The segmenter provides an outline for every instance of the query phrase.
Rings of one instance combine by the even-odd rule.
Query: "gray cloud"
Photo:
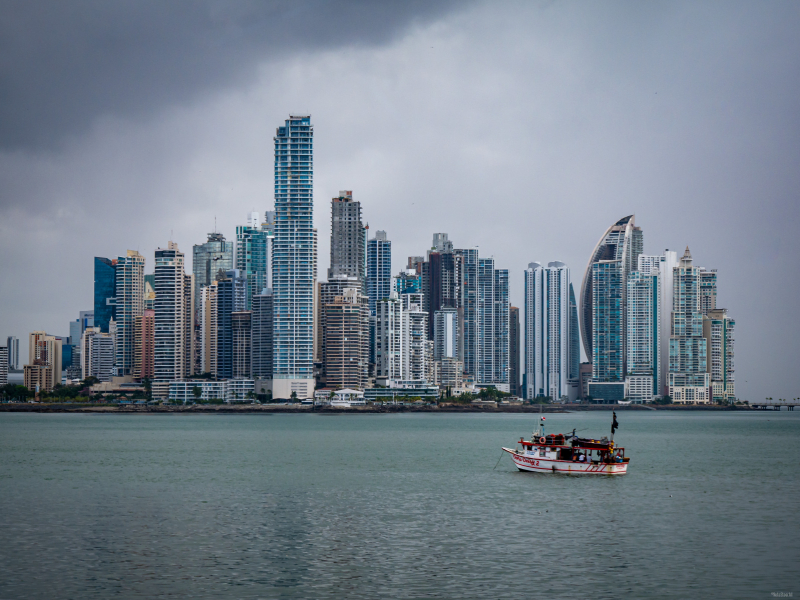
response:
[[[76,2],[5,0],[0,13],[0,148],[47,149],[68,134],[81,134],[96,116],[104,114],[145,116],[166,105],[192,100],[197,94],[222,86],[242,84],[252,77],[254,66],[268,57],[276,60],[296,52],[387,43],[412,24],[427,22],[451,11],[455,2],[318,0],[300,3],[289,0],[188,1],[126,0],[115,2],[85,0]]]

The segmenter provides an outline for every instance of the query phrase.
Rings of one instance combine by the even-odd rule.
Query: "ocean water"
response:
[[[499,449],[531,434],[537,416],[501,414],[291,415],[146,415],[0,414],[0,598],[769,598],[800,591],[800,413],[620,412],[617,440],[632,458],[628,475],[616,479],[520,473]],[[577,430],[586,436],[607,435],[611,413],[547,414],[548,432]]]

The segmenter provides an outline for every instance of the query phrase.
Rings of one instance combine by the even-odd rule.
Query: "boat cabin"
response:
[[[615,447],[613,443],[606,440],[598,440],[578,438],[571,438],[568,443],[566,435],[561,434],[534,437],[530,442],[520,438],[518,445],[522,446],[521,454],[528,456],[550,460],[567,461],[596,464],[623,463],[629,462],[629,458],[625,457],[625,447]]]

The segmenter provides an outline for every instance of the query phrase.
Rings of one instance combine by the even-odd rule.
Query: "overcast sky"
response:
[[[393,272],[429,247],[433,232],[448,232],[457,247],[475,247],[510,271],[512,303],[522,306],[523,270],[528,262],[560,260],[570,265],[577,294],[590,252],[609,224],[632,212],[643,230],[646,254],[689,246],[697,264],[718,270],[718,305],[735,317],[737,395],[746,399],[800,396],[797,372],[800,332],[796,315],[800,284],[798,228],[800,165],[800,3],[466,2],[34,2],[0,2],[0,337],[20,336],[25,357],[28,332],[37,329],[68,336],[68,322],[93,305],[93,256],[117,257],[134,248],[144,254],[151,273],[154,249],[174,239],[191,263],[191,250],[215,226],[230,239],[248,211],[273,208],[272,136],[289,114],[310,113],[315,129],[315,220],[320,233],[320,275],[329,261],[330,200],[339,190],[352,189],[372,230],[384,229],[393,244]]]

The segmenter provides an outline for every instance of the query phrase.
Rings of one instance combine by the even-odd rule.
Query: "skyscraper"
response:
[[[728,316],[726,309],[714,309],[709,310],[703,321],[703,332],[707,347],[707,371],[710,375],[712,400],[716,402],[729,402],[735,400],[734,355],[734,335],[735,321]]]
[[[458,310],[454,308],[443,308],[434,312],[434,334],[433,338],[434,344],[434,360],[440,361],[445,358],[451,358],[460,361],[463,353],[463,339],[461,335],[461,325]]]
[[[118,376],[128,376],[133,375],[134,361],[134,351],[136,342],[135,331],[135,320],[143,314],[144,306],[144,273],[145,257],[133,250],[128,250],[126,256],[118,258],[116,266],[116,281],[115,320],[116,324],[115,357],[115,371]]]
[[[526,383],[525,397],[531,399],[542,396],[558,401],[564,398],[574,400],[578,393],[577,377],[572,377],[576,368],[573,348],[572,313],[570,270],[563,262],[554,261],[543,267],[540,263],[531,262],[525,272],[525,361]]]
[[[222,233],[207,233],[207,242],[193,246],[193,269],[195,290],[194,295],[195,308],[199,308],[201,303],[200,290],[223,276],[225,272],[234,268],[234,243],[226,240]]]
[[[8,346],[0,346],[0,385],[6,385],[8,382],[8,371],[9,367],[8,356]]]
[[[520,385],[520,372],[521,330],[519,312],[519,308],[511,306],[509,310],[509,373],[510,393],[517,397],[522,396]]]
[[[216,321],[217,339],[216,348],[217,352],[215,377],[227,379],[234,377],[234,359],[235,345],[233,323],[233,315],[245,310],[248,281],[238,269],[233,269],[226,272],[225,277],[216,281],[216,306],[217,312]]]
[[[491,385],[502,391],[509,392],[509,317],[508,270],[494,268],[494,259],[479,259],[477,279],[477,347],[478,348],[476,382],[481,385]]]
[[[231,312],[232,364],[232,378],[251,378],[251,352],[252,350],[251,311]]]
[[[235,268],[241,272],[241,276],[247,281],[245,310],[250,310],[252,306],[252,297],[259,294],[270,285],[268,278],[269,274],[270,251],[272,247],[273,233],[269,227],[258,223],[259,217],[257,212],[253,212],[249,214],[247,225],[236,227],[236,236],[237,240],[235,258]]]
[[[593,295],[593,264],[599,261],[619,261],[621,294],[620,301],[620,314],[622,323],[626,323],[626,285],[628,273],[637,268],[638,258],[643,248],[643,237],[641,229],[635,226],[634,214],[621,219],[607,229],[595,247],[588,261],[581,289],[579,312],[584,350],[588,360],[592,363],[595,344],[594,335],[594,321],[595,299]],[[621,357],[621,367],[625,367],[625,338],[626,332],[622,330],[620,339],[622,344]],[[607,268],[601,269],[604,273]]]
[[[184,256],[173,241],[169,241],[166,249],[158,248],[155,252],[155,291],[154,376],[156,380],[167,381],[181,380],[191,374],[194,330],[193,323],[193,276],[185,274],[184,265]]]
[[[380,230],[375,232],[375,238],[368,240],[367,245],[367,276],[366,281],[370,315],[370,339],[369,360],[371,364],[377,364],[376,349],[376,340],[377,302],[390,297],[391,291],[391,242],[387,238],[385,231]]]
[[[703,315],[708,315],[709,312],[716,309],[717,283],[717,269],[706,270],[700,266],[699,276],[700,280],[700,310]]]
[[[688,246],[678,265],[674,268],[672,322],[669,352],[669,377],[668,382],[669,394],[676,403],[705,403],[709,402],[710,374],[707,370],[707,344],[703,334],[703,315],[701,311],[701,283],[700,268],[694,265]]]
[[[46,390],[52,390],[54,386],[61,383],[62,363],[62,339],[57,336],[48,335],[43,331],[35,331],[29,334],[29,359],[24,368],[26,385],[29,389],[34,389],[35,385],[34,381]]]
[[[592,342],[592,381],[589,385],[589,395],[596,399],[601,399],[612,403],[624,398],[624,369],[623,358],[625,338],[623,333],[625,321],[623,310],[623,274],[624,266],[622,260],[600,260],[592,263],[591,285],[592,311],[592,331],[590,335]]]
[[[7,338],[8,358],[8,365],[10,370],[19,370],[20,366],[19,357],[19,339],[14,336],[10,336]]]
[[[463,286],[463,256],[453,250],[453,244],[447,238],[447,233],[434,234],[433,249],[428,253],[427,260],[422,263],[422,274],[423,309],[431,315],[443,308],[453,308],[459,310],[459,318],[463,320],[462,310]],[[433,321],[429,319],[429,338],[434,339]]]
[[[271,289],[266,289],[259,295],[253,297],[252,324],[252,376],[256,379],[271,380],[273,376],[273,297]]]
[[[653,269],[648,273],[638,270],[630,273],[628,279],[627,349],[628,364],[626,373],[627,397],[635,403],[652,401],[653,397],[659,395],[663,385],[661,378],[661,364],[662,360],[661,349],[661,280],[659,270]]]
[[[376,373],[379,378],[389,380],[433,381],[433,342],[427,339],[427,313],[422,310],[422,294],[406,294],[399,296],[393,291],[388,298],[380,300],[377,304],[376,329]]]
[[[274,339],[274,356],[273,396],[277,398],[289,398],[293,393],[300,399],[312,397],[314,385],[313,359],[314,351],[314,289],[316,260],[313,221],[313,127],[310,122],[310,116],[290,116],[283,126],[277,128],[274,140],[275,156],[275,221],[273,263]]]
[[[200,295],[199,321],[200,337],[200,373],[206,373],[217,374],[218,336],[218,330],[217,321],[218,317],[217,296],[218,286],[216,280],[209,285],[201,288]]]
[[[325,365],[326,361],[327,346],[326,309],[327,305],[333,303],[337,297],[343,296],[345,291],[349,289],[357,289],[360,293],[363,289],[363,282],[357,277],[340,274],[326,282],[321,282],[319,286],[318,319],[321,337],[320,361]],[[369,343],[366,352],[367,350],[369,360]]]
[[[356,277],[364,284],[366,275],[365,271],[366,261],[366,229],[363,224],[360,202],[353,201],[352,191],[340,191],[339,196],[331,199],[331,232],[330,265],[328,272],[328,280],[341,276]]]
[[[345,289],[341,294],[325,305],[325,331],[326,347],[325,360],[326,386],[334,390],[346,388],[355,389],[365,389],[368,375],[369,327],[369,315],[368,298],[361,293],[361,287]]]
[[[134,377],[140,380],[146,378],[152,379],[154,377],[155,327],[155,310],[146,308],[141,316],[136,317],[135,326]]]
[[[370,315],[375,315],[377,302],[383,299],[388,298],[391,292],[391,241],[387,240],[386,232],[378,230],[375,234],[375,238],[368,241],[367,250],[367,294],[369,299]]]
[[[99,327],[102,332],[109,333],[109,322],[115,319],[116,269],[116,260],[100,257],[94,257],[94,326]]]
[[[462,279],[462,296],[464,352],[463,356],[464,366],[464,375],[468,375],[478,380],[479,343],[481,332],[479,317],[479,290],[478,286],[479,264],[478,248],[454,250],[461,258],[463,274]]]
[[[659,302],[660,312],[660,345],[659,356],[660,364],[659,387],[655,394],[660,395],[665,395],[669,393],[667,388],[669,365],[669,350],[672,321],[673,293],[673,283],[674,269],[678,264],[677,252],[666,249],[662,255],[640,255],[638,262],[638,270],[644,274],[653,274],[657,272],[659,276],[660,296]]]

